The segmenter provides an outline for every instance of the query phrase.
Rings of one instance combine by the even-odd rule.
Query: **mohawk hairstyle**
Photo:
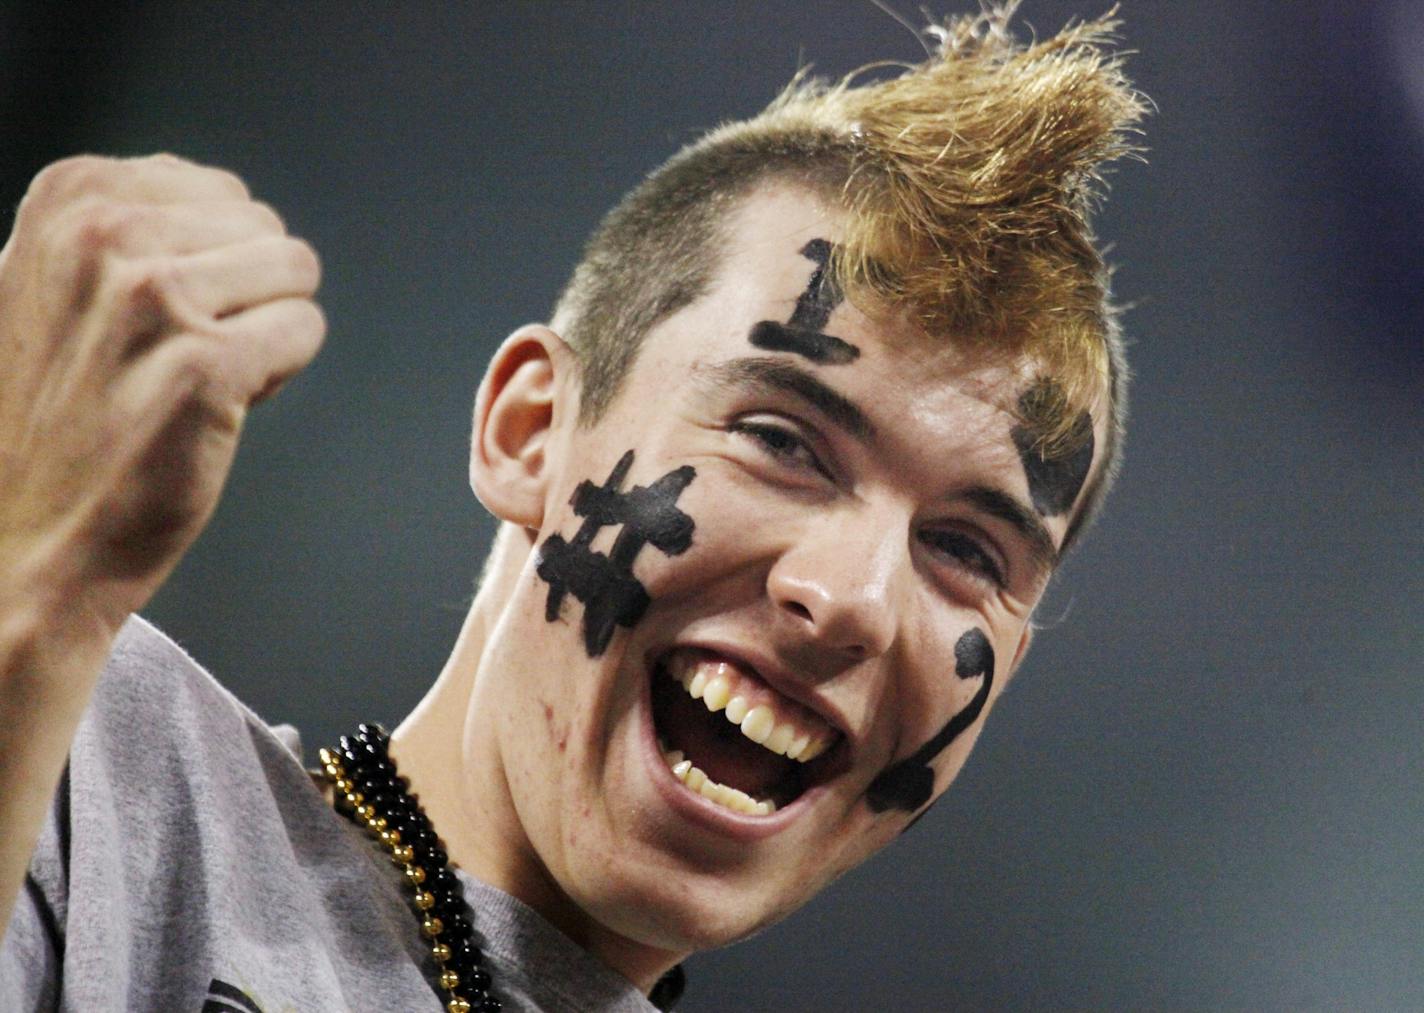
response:
[[[1120,58],[1107,50],[1117,24],[1111,16],[1069,26],[1048,40],[1021,45],[1007,28],[1017,1],[931,26],[924,33],[936,42],[927,61],[914,65],[875,64],[830,83],[802,73],[758,117],[723,125],[679,152],[622,200],[595,232],[555,311],[555,326],[576,350],[582,373],[580,420],[591,425],[609,404],[649,328],[705,292],[717,265],[729,213],[758,182],[797,182],[836,201],[848,214],[831,267],[848,298],[873,317],[879,309],[906,314],[925,334],[1032,368],[1054,380],[1055,396],[1034,406],[1035,451],[1050,459],[1071,453],[1084,432],[1076,417],[1101,397],[1111,405],[1108,446],[1068,539],[1094,514],[1117,467],[1125,410],[1126,369],[1106,268],[1094,244],[1090,215],[1101,195],[1101,166],[1135,150],[1129,139],[1146,106],[1123,75]],[[900,74],[881,80],[864,80],[886,66],[900,66]]]

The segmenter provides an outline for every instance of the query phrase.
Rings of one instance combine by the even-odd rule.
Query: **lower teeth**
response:
[[[755,800],[743,791],[713,781],[700,769],[692,765],[691,761],[684,758],[682,752],[664,750],[663,755],[673,775],[687,787],[713,802],[735,812],[751,815],[768,815],[776,810],[776,804],[770,800]]]

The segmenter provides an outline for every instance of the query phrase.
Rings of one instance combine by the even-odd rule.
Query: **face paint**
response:
[[[617,626],[630,627],[641,618],[650,600],[645,588],[632,574],[632,564],[640,551],[648,542],[668,556],[681,555],[691,544],[695,525],[691,518],[676,506],[676,500],[696,475],[692,466],[683,466],[664,475],[649,486],[636,486],[625,493],[618,491],[634,460],[634,451],[626,451],[601,487],[586,480],[578,485],[570,502],[576,515],[585,519],[571,542],[554,533],[540,546],[537,573],[550,586],[544,616],[549,623],[558,620],[565,594],[570,593],[584,605],[583,629],[585,649],[590,658],[603,654]],[[599,529],[611,525],[623,526],[608,555],[588,549]]]
[[[933,792],[934,772],[929,763],[975,721],[983,710],[992,686],[994,666],[994,653],[985,632],[971,627],[955,644],[956,674],[961,680],[982,677],[981,685],[967,706],[952,717],[940,731],[912,755],[890,766],[875,778],[866,794],[867,803],[874,812],[882,812],[892,808],[912,812],[929,800]]]
[[[1035,448],[1037,433],[1028,425],[1015,426],[1011,434],[1024,468],[1033,505],[1045,517],[1061,516],[1072,507],[1091,467],[1094,451],[1093,419],[1087,411],[1082,411],[1074,422],[1069,437],[1070,445],[1076,448],[1064,456],[1047,459]],[[1034,407],[1046,397],[1054,385],[1051,380],[1041,380],[1019,398],[1020,411],[1032,419]]]
[[[753,346],[767,350],[793,352],[819,364],[847,364],[859,356],[859,349],[848,342],[823,332],[831,313],[845,298],[828,269],[832,246],[826,239],[816,238],[807,243],[800,252],[817,265],[797,303],[790,320],[785,324],[762,320],[752,328],[748,339]]]

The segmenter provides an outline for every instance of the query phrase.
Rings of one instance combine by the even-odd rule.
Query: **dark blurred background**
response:
[[[687,1009],[1424,1009],[1424,536],[1421,532],[1424,366],[1424,10],[1418,2],[1136,2],[1123,5],[1133,75],[1159,108],[1148,124],[1149,165],[1124,164],[1101,222],[1129,315],[1137,380],[1127,469],[1106,517],[1039,612],[1046,629],[959,782],[912,834],[785,924],[730,950],[693,959]],[[296,722],[313,744],[372,714],[398,720],[438,672],[460,622],[492,527],[465,486],[469,407],[488,353],[518,323],[543,318],[596,218],[647,170],[718,119],[754,113],[805,60],[832,75],[877,58],[917,58],[916,39],[871,2],[167,3],[89,5],[7,2],[0,6],[0,205],[7,220],[33,172],[62,154],[170,151],[235,169],[324,255],[331,334],[324,354],[280,398],[256,412],[216,519],[147,612],[268,720]],[[1106,6],[1029,0],[1020,18],[1043,34]]]

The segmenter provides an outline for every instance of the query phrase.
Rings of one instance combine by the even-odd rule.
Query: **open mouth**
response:
[[[664,656],[654,667],[651,698],[654,726],[664,758],[674,776],[688,789],[721,806],[743,815],[766,816],[791,803],[812,786],[830,778],[842,735],[821,717],[776,692],[747,667],[707,650],[680,648]]]

